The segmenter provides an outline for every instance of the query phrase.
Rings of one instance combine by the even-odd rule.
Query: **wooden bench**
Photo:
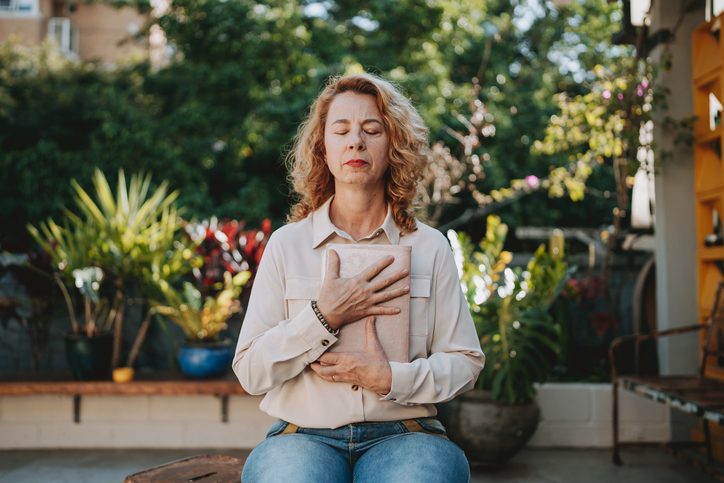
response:
[[[707,360],[711,357],[724,356],[724,348],[717,347],[724,334],[724,283],[720,283],[717,289],[714,304],[707,323],[654,332],[646,334],[620,337],[613,341],[609,349],[611,369],[613,404],[613,462],[621,466],[620,448],[624,446],[640,446],[646,444],[656,444],[691,465],[724,482],[724,474],[712,467],[713,462],[710,423],[724,425],[724,382],[706,376]],[[621,442],[619,438],[619,409],[618,394],[619,388],[630,391],[684,412],[698,416],[702,422],[705,440],[701,442],[667,442],[655,443]],[[662,337],[699,331],[706,331],[700,354],[699,369],[697,375],[655,376],[629,375],[618,375],[615,357],[617,349],[628,343],[640,343],[647,340],[657,340]],[[704,447],[706,451],[706,463],[702,462],[680,451],[686,448]]]
[[[169,463],[134,474],[127,476],[124,483],[146,483],[179,482],[220,483],[241,483],[241,475],[245,461],[233,457],[218,455],[198,455]]]
[[[74,402],[73,418],[76,423],[80,422],[81,414],[81,399],[83,395],[201,395],[206,394],[219,397],[221,404],[220,412],[222,422],[228,422],[228,395],[240,395],[246,394],[234,374],[229,374],[223,378],[211,380],[196,380],[188,379],[180,373],[171,371],[137,372],[134,380],[126,383],[117,383],[110,381],[74,381],[69,372],[55,371],[40,371],[38,372],[0,372],[0,396],[12,396],[45,394],[60,395],[72,395]]]

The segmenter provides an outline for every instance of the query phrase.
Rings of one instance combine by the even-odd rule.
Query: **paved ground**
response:
[[[525,449],[497,473],[474,468],[472,482],[541,483],[709,483],[717,481],[659,450],[651,449],[624,451],[622,455],[626,464],[622,467],[612,466],[609,450]],[[209,450],[59,450],[55,451],[0,451],[0,482],[25,483],[51,482],[56,483],[122,483],[125,476],[158,465],[195,454],[204,453],[224,454],[242,458],[246,457],[249,451]]]
[[[625,450],[621,454],[625,464],[619,468],[611,463],[611,450],[527,449],[518,454],[500,471],[493,473],[473,469],[472,483],[630,483],[712,483],[718,480],[687,465],[676,458],[658,449]]]

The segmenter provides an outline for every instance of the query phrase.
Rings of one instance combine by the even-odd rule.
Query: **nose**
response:
[[[348,146],[349,151],[350,150],[364,150],[365,146],[364,142],[358,132],[354,132]]]

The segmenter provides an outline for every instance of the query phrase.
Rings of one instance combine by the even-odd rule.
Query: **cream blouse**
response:
[[[472,388],[485,361],[460,283],[452,252],[444,236],[438,231],[418,222],[416,232],[401,234],[389,211],[381,227],[357,243],[408,245],[412,247],[409,363],[391,362],[392,376],[391,392],[383,397],[371,391],[344,383],[326,382],[307,367],[338,340],[320,324],[309,303],[319,298],[322,278],[321,256],[326,243],[356,243],[350,236],[333,225],[329,217],[330,199],[325,205],[302,221],[286,225],[273,233],[267,245],[257,272],[233,361],[233,368],[243,388],[251,395],[267,393],[260,406],[265,413],[303,427],[316,428],[335,428],[355,422],[390,421],[433,416],[437,413],[433,403],[444,402]]]

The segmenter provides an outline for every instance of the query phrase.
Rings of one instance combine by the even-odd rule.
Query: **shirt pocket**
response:
[[[318,300],[321,289],[321,279],[290,277],[285,280],[285,301],[287,314],[287,318],[291,319],[298,315],[312,300]]]
[[[429,276],[419,275],[412,275],[410,283],[410,336],[425,337],[428,335],[429,318],[429,301],[431,289],[431,280]]]

